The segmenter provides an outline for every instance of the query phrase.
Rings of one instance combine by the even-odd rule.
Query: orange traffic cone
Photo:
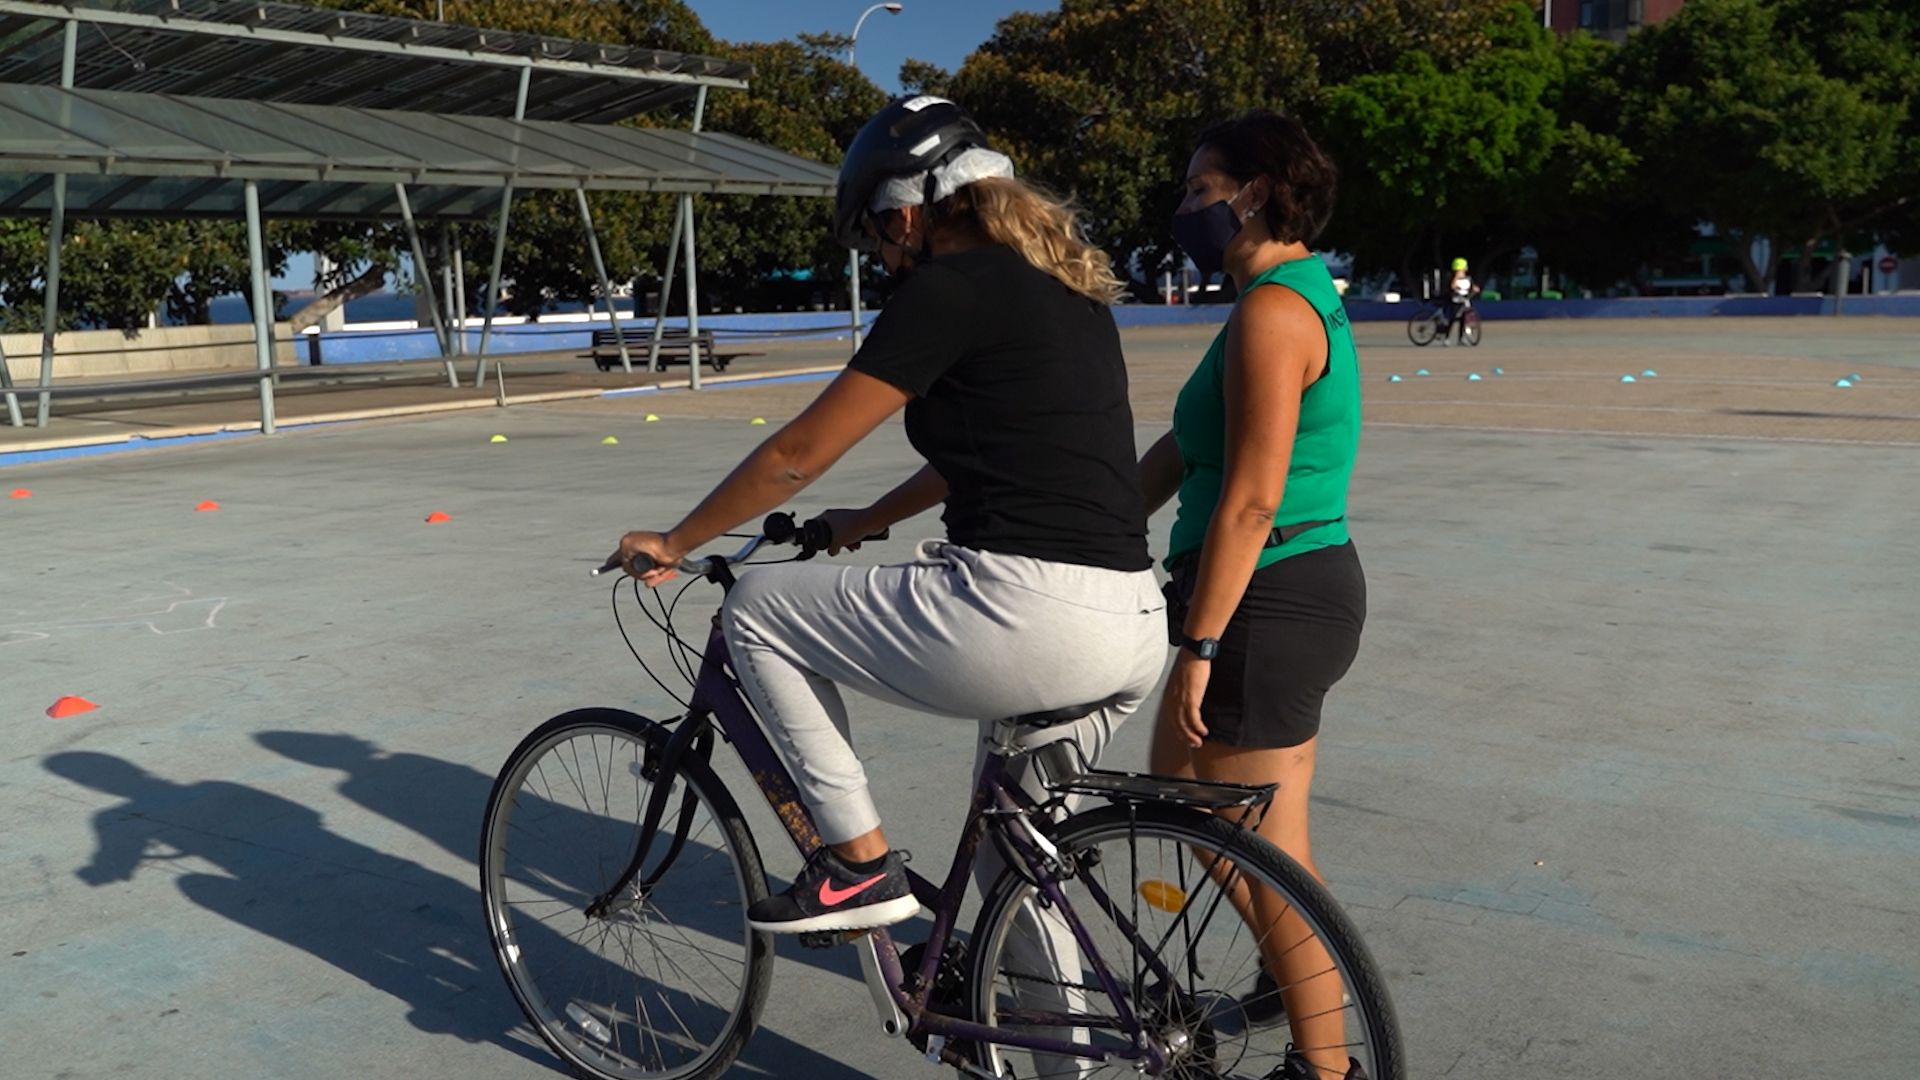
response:
[[[427,516],[425,520],[426,524],[434,524],[447,522],[452,520],[451,515],[441,511],[434,511]]]
[[[89,700],[79,696],[62,696],[45,711],[48,718],[61,719],[95,710],[99,707]]]

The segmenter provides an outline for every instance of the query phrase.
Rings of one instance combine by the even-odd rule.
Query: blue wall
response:
[[[1789,297],[1752,296],[1489,301],[1478,306],[1487,321],[1571,318],[1694,318],[1720,316],[1813,316],[1833,314],[1835,299],[1823,296]],[[826,312],[703,315],[701,328],[714,330],[721,345],[754,341],[828,339],[846,336],[848,328],[846,313]],[[389,331],[345,331],[318,335],[324,364],[344,364],[430,358],[438,354],[432,330]],[[593,329],[606,323],[569,323],[496,326],[489,350],[505,354],[560,350],[588,351]],[[1228,305],[1170,306],[1121,304],[1113,309],[1119,326],[1222,325],[1229,311]],[[1920,295],[1850,297],[1843,302],[1845,314],[1920,317]],[[1354,322],[1406,321],[1419,307],[1418,303],[1353,300],[1345,306]],[[467,330],[468,355],[478,351],[480,332]],[[310,341],[304,338],[295,351],[304,362],[310,360]],[[623,319],[623,326],[651,328],[651,320]],[[669,327],[684,328],[684,318],[669,318]],[[866,312],[865,321],[870,324],[874,313]]]

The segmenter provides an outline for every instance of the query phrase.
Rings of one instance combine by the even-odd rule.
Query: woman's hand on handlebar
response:
[[[632,531],[625,534],[610,561],[617,561],[626,572],[651,588],[673,580],[677,573],[676,569],[685,557],[685,553],[673,549],[663,534],[649,531]]]
[[[824,548],[829,556],[837,556],[843,551],[856,551],[860,549],[863,541],[885,531],[885,524],[871,522],[870,508],[861,510],[845,509],[830,509],[819,515],[819,520],[826,522],[831,531],[831,542]]]

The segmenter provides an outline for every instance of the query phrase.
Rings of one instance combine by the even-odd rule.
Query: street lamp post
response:
[[[863,336],[861,301],[861,260],[859,250],[851,250],[850,255],[850,272],[849,285],[852,347],[856,353],[861,347]],[[867,18],[877,11],[884,10],[891,14],[898,15],[904,7],[900,2],[875,3],[865,10],[856,22],[849,40],[847,63],[851,67],[855,66],[855,50],[859,33]]]
[[[874,4],[865,10],[856,22],[855,26],[849,41],[848,60],[849,66],[854,66],[855,48],[861,28],[868,17],[876,11],[885,10],[891,14],[899,14],[902,10],[903,4],[895,2]]]

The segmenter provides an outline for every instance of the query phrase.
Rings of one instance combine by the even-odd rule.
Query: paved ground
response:
[[[1906,1080],[1920,1054],[1920,729],[1920,574],[1920,411],[1910,323],[1834,338],[1822,321],[1492,327],[1479,352],[1412,350],[1364,327],[1371,428],[1356,481],[1354,520],[1370,578],[1372,618],[1355,672],[1330,702],[1315,820],[1322,861],[1391,977],[1418,1077],[1835,1076]],[[8,1077],[538,1077],[559,1075],[525,1033],[482,943],[471,853],[490,776],[524,730],[554,711],[593,702],[665,711],[613,632],[603,591],[583,576],[623,527],[667,522],[764,433],[748,416],[781,417],[818,387],[792,383],[622,402],[563,403],[323,429],[197,448],[5,469],[0,488],[31,487],[33,498],[0,502],[0,712],[12,732],[0,768],[0,966],[9,995],[0,1023]],[[770,1010],[740,1075],[891,1078],[921,1073],[906,1049],[879,1037],[849,957],[784,949]],[[937,852],[960,808],[966,739],[947,725],[868,707],[854,716],[891,828],[907,847]],[[865,498],[910,467],[903,437],[891,426],[824,480],[808,508]],[[1146,439],[1201,334],[1129,334]],[[87,695],[100,709],[60,721],[41,712],[60,694]],[[754,812],[775,873],[793,869],[763,811]],[[1132,725],[1115,757],[1142,758],[1146,724]],[[929,521],[864,557],[898,556]],[[1534,403],[1488,416],[1497,393]]]

